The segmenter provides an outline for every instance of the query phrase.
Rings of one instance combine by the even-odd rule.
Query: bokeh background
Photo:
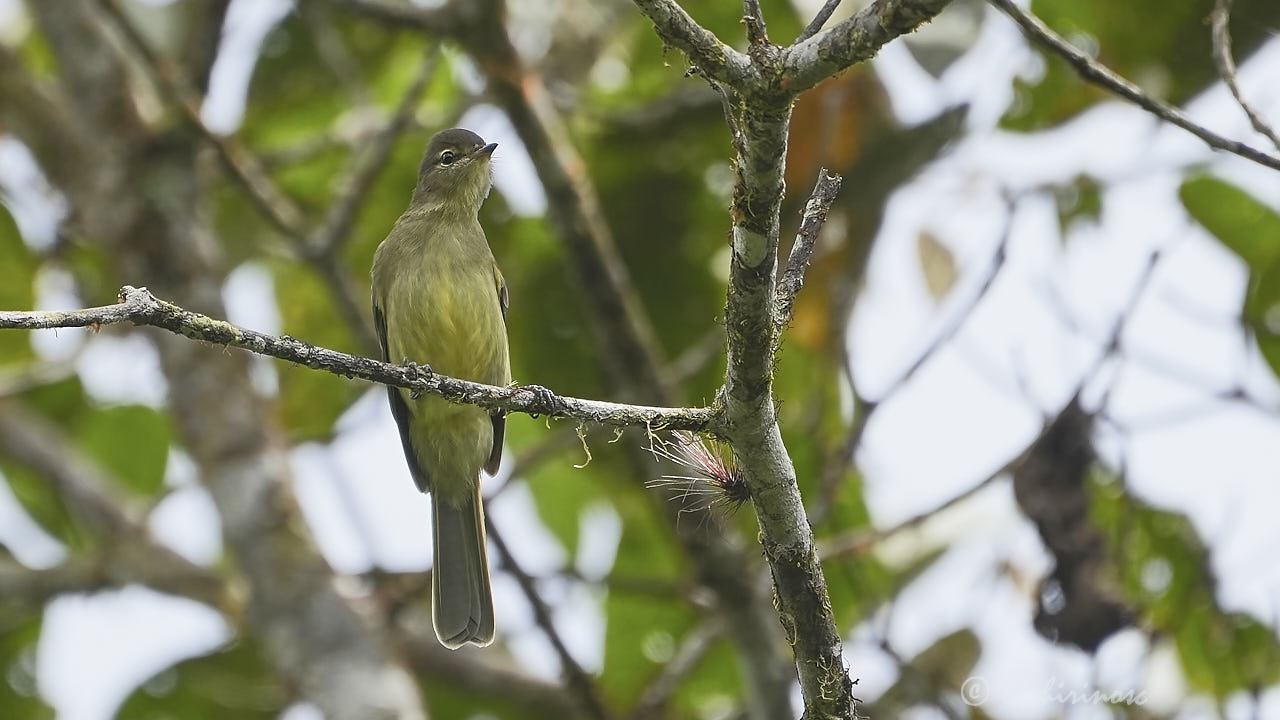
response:
[[[776,365],[780,418],[820,548],[856,691],[871,718],[1280,718],[1280,522],[1280,319],[1280,173],[1219,152],[1080,81],[1066,64],[1031,47],[1008,18],[977,0],[956,0],[935,22],[798,100],[789,143],[784,239],[822,166],[846,177]],[[502,34],[543,93],[539,118],[595,195],[638,304],[656,332],[658,372],[677,403],[709,403],[721,381],[731,147],[718,99],[622,0],[508,0],[463,33],[393,25],[333,2],[120,0],[116,3],[0,0],[0,309],[66,309],[109,303],[125,283],[255,329],[372,355],[366,303],[371,253],[407,202],[422,148],[433,131],[460,124],[497,143],[494,190],[480,216],[510,287],[514,377],[571,395],[624,400],[643,396],[609,365],[592,299],[545,186],[547,157],[528,151],[492,39]],[[486,485],[488,514],[512,555],[493,552],[500,633],[494,647],[440,658],[429,630],[430,500],[414,491],[380,387],[133,329],[111,328],[0,334],[0,718],[318,718],[295,677],[270,660],[271,627],[245,598],[296,582],[290,565],[254,570],[255,544],[234,539],[237,485],[212,471],[230,436],[255,438],[288,463],[271,473],[301,568],[318,552],[320,583],[390,642],[435,718],[560,718],[572,704],[562,662],[511,562],[548,607],[555,633],[616,717],[733,718],[750,715],[732,634],[755,632],[726,622],[707,601],[670,522],[671,509],[714,499],[643,486],[673,468],[636,459],[645,435],[513,416],[501,476]],[[1183,106],[1198,123],[1266,149],[1213,67],[1206,0],[1034,0],[1029,8],[1060,32],[1153,95]],[[1280,3],[1238,0],[1231,25],[1243,94],[1280,126]],[[730,539],[764,583],[751,507],[688,514],[703,532]],[[762,1],[774,42],[793,39],[821,3]],[[739,4],[688,0],[692,16],[740,48]],[[227,584],[214,589],[148,560],[121,561],[136,546],[165,548]],[[237,415],[191,401],[200,392],[253,398]],[[281,196],[274,209],[246,182],[243,167],[257,168]],[[244,363],[236,388],[211,363]],[[100,507],[116,508],[124,524],[101,521]],[[865,4],[846,0],[836,22]]]

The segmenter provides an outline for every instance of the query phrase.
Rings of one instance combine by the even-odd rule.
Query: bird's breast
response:
[[[391,362],[399,362],[405,358],[423,364],[442,374],[489,384],[504,385],[510,381],[507,338],[491,266],[487,263],[471,264],[446,262],[427,262],[416,272],[399,273],[388,304],[388,346]]]

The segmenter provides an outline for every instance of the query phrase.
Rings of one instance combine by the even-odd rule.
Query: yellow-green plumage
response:
[[[511,382],[504,314],[506,293],[501,277],[476,214],[490,187],[489,153],[493,150],[472,132],[455,129],[437,134],[429,144],[411,204],[375,253],[372,274],[374,314],[385,358],[390,362],[413,361],[446,375],[502,386]],[[495,473],[501,452],[504,420],[476,407],[451,403],[429,395],[414,400],[405,390],[388,389],[410,470],[420,490],[432,493],[434,522],[433,619],[440,642],[452,648],[469,642],[483,646],[493,640],[494,624],[479,486],[481,469]]]

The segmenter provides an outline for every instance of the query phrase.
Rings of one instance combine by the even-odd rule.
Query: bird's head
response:
[[[442,209],[454,212],[475,214],[487,196],[492,182],[491,155],[498,145],[494,143],[486,144],[482,138],[470,130],[455,128],[439,132],[431,138],[420,166],[413,198],[414,204],[423,204],[433,209]]]

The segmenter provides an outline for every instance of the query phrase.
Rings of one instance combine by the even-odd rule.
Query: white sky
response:
[[[1010,101],[1012,76],[1040,72],[1041,63],[1008,21],[1000,16],[984,25],[982,38],[938,81],[922,71],[902,43],[891,43],[874,63],[903,122],[921,122],[956,102],[970,102],[971,134],[891,199],[849,335],[860,391],[875,399],[968,302],[990,263],[1003,222],[1004,195],[1089,174],[1105,184],[1102,217],[1060,238],[1055,207],[1046,196],[1028,195],[1018,204],[1006,263],[995,284],[955,338],[885,404],[870,422],[858,461],[866,476],[867,501],[878,526],[890,526],[972,487],[1026,446],[1045,415],[1060,407],[1096,354],[1151,248],[1167,249],[1124,336],[1124,351],[1179,368],[1176,378],[1152,370],[1152,362],[1125,362],[1099,381],[1115,381],[1109,411],[1132,428],[1127,440],[1103,426],[1098,439],[1112,461],[1123,450],[1133,491],[1152,504],[1187,514],[1209,546],[1221,604],[1273,624],[1280,610],[1280,572],[1269,551],[1280,544],[1279,505],[1280,421],[1241,406],[1204,401],[1207,394],[1240,381],[1265,399],[1280,396],[1275,379],[1233,325],[1247,276],[1241,263],[1191,223],[1175,197],[1183,166],[1201,164],[1274,206],[1280,198],[1280,175],[1232,157],[1210,153],[1197,139],[1120,103],[1104,103],[1054,131],[1010,134],[994,127]],[[1171,648],[1129,630],[1106,642],[1096,659],[1045,643],[1031,628],[1034,582],[1051,563],[1005,482],[995,484],[883,550],[886,561],[903,561],[936,546],[950,545],[946,555],[905,590],[892,608],[852,631],[847,646],[861,698],[873,700],[896,679],[896,668],[877,647],[882,637],[908,658],[955,629],[970,627],[982,638],[983,656],[975,672],[990,688],[985,709],[995,718],[1103,717],[1102,707],[1055,705],[1045,685],[1052,679],[1066,688],[1146,689],[1153,711],[1181,709],[1180,718],[1216,717],[1212,703],[1188,697]],[[425,569],[430,563],[429,500],[412,489],[382,392],[370,391],[343,416],[336,441],[294,451],[295,491],[326,557],[340,571]],[[135,683],[184,656],[209,651],[229,636],[217,613],[190,602],[133,588],[51,604],[35,662],[40,690],[67,720],[105,719]],[[73,362],[90,393],[106,402],[161,403],[165,385],[147,341],[68,332],[31,335],[42,356]],[[214,509],[185,458],[174,453],[167,480],[175,489],[149,519],[156,536],[199,563],[215,561],[220,542]],[[255,6],[237,0],[225,44],[239,50],[219,63],[205,120],[221,131],[236,128],[252,63],[244,61],[288,3],[277,0]],[[524,567],[538,575],[572,559],[536,518],[530,491],[519,481],[488,508]],[[499,189],[522,214],[538,214],[546,200],[509,122],[493,107],[477,106],[463,120],[499,145]],[[546,587],[573,655],[591,670],[602,666],[604,618],[597,592],[565,583]],[[554,678],[558,663],[513,581],[499,574],[494,583],[502,629],[517,660],[533,672]],[[232,321],[270,332],[280,329],[267,271],[250,264],[231,274],[225,293]],[[0,540],[33,567],[57,563],[62,549],[28,520],[0,482]],[[48,237],[50,208],[13,141],[0,142],[5,188],[28,188],[15,213],[34,242]],[[594,506],[582,518],[584,542],[574,565],[591,577],[608,573],[621,529],[613,510]],[[1241,86],[1265,115],[1280,120],[1280,40],[1273,40],[1241,67]],[[930,300],[918,267],[916,236],[926,229],[953,252],[962,275],[940,307]],[[1190,104],[1192,116],[1223,134],[1264,145],[1220,86]],[[53,271],[38,282],[40,308],[79,306],[65,277]],[[1227,704],[1227,717],[1280,717],[1280,692],[1271,690],[1257,709],[1243,694]],[[255,370],[255,383],[266,391],[276,386],[275,367],[265,360]],[[1083,333],[1066,328],[1054,302],[1064,302]],[[288,720],[315,717],[314,709],[297,706]],[[13,8],[13,0],[0,0],[0,20]],[[1014,582],[1002,566],[1031,582]]]

